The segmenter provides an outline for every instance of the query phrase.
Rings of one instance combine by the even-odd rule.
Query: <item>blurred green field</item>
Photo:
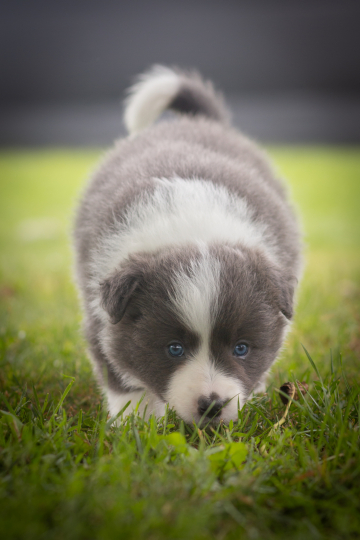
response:
[[[286,179],[305,232],[305,270],[299,293],[295,319],[283,350],[270,378],[267,394],[250,402],[239,414],[239,421],[212,434],[184,424],[174,415],[147,423],[133,416],[118,429],[108,424],[80,331],[81,315],[72,276],[71,223],[81,189],[102,153],[98,151],[9,151],[0,153],[0,402],[0,513],[0,537],[31,540],[125,539],[260,539],[354,539],[360,536],[360,452],[359,447],[360,315],[360,148],[274,148],[268,150],[280,175]],[[300,405],[293,404],[289,421],[274,434],[270,429],[284,411],[275,389],[284,382],[295,379],[308,381],[311,393]],[[69,383],[69,376],[74,384],[63,403],[58,401]],[[309,351],[322,380],[316,374],[301,345]]]

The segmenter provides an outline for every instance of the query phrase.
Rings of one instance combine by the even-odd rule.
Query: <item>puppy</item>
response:
[[[281,348],[287,327],[293,315],[294,292],[300,273],[300,235],[298,225],[284,190],[263,153],[254,143],[229,126],[228,114],[221,97],[197,75],[157,66],[141,77],[130,92],[125,111],[125,122],[130,136],[115,143],[94,174],[78,208],[74,233],[77,277],[85,314],[85,331],[97,377],[107,397],[110,412],[113,417],[131,400],[127,412],[133,410],[145,394],[138,410],[143,414],[163,415],[167,402],[184,421],[213,423],[237,419],[238,411],[252,392],[263,389],[266,375]],[[180,113],[177,117],[153,123],[167,108]]]

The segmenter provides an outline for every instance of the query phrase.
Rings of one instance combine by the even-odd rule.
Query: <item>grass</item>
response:
[[[299,294],[295,320],[280,360],[274,368],[266,395],[256,397],[240,411],[238,421],[214,431],[184,425],[171,410],[165,417],[147,422],[133,414],[117,428],[112,427],[93,378],[79,329],[81,317],[71,275],[70,229],[73,209],[80,187],[100,155],[98,151],[4,152],[0,155],[0,385],[0,538],[48,540],[143,538],[151,540],[170,539],[355,539],[360,537],[360,435],[359,431],[360,281],[360,149],[292,148],[269,149],[282,175],[289,180],[293,199],[299,208],[306,235],[306,269]],[[281,428],[271,429],[285,411],[276,389],[287,380],[307,381],[310,393],[291,405],[289,417]]]

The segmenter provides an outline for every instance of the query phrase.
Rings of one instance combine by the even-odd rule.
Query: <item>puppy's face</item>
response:
[[[226,422],[237,418],[237,412],[272,364],[281,345],[287,320],[291,317],[292,293],[291,286],[282,282],[278,269],[271,267],[262,254],[225,246],[214,246],[210,249],[182,248],[174,249],[164,254],[146,254],[134,257],[102,284],[102,302],[112,321],[106,327],[103,346],[112,363],[142,387],[150,389],[162,400],[169,403],[186,422],[201,421],[216,423],[222,419]]]

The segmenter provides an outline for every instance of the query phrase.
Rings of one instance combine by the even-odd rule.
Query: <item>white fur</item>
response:
[[[126,107],[124,115],[124,121],[127,129],[130,134],[136,134],[153,123],[168,106],[176,95],[180,86],[180,76],[170,69],[162,66],[154,66],[151,70],[140,77],[137,83],[130,88],[130,95],[126,103]]]
[[[199,353],[193,358],[191,358],[182,366],[177,369],[170,382],[166,397],[170,407],[174,407],[179,415],[187,422],[199,421],[201,416],[198,412],[198,400],[201,396],[210,397],[211,393],[216,393],[221,400],[232,400],[222,409],[220,417],[226,422],[237,419],[238,411],[238,402],[241,409],[245,401],[245,393],[239,380],[224,374],[214,366],[209,357],[209,348],[207,342],[203,342]]]
[[[124,412],[125,417],[135,410],[145,391],[143,389],[138,391],[126,393],[118,393],[106,388],[106,395],[108,403],[109,412],[112,417],[119,413],[124,406],[130,401],[132,401]],[[144,398],[142,400],[137,412],[141,415],[143,415],[146,408],[145,418],[148,418],[153,413],[157,416],[164,416],[165,412],[165,403],[159,399],[153,392],[146,391]]]
[[[174,313],[181,318],[186,325],[192,330],[196,331],[201,335],[204,342],[208,342],[210,338],[211,326],[211,322],[214,318],[217,311],[218,305],[220,274],[220,262],[213,258],[211,258],[206,246],[202,246],[200,259],[191,261],[190,269],[190,273],[185,273],[182,268],[176,273],[174,281],[174,293],[172,299]]]
[[[117,224],[112,232],[101,239],[99,247],[93,255],[93,272],[92,287],[95,293],[92,308],[98,316],[105,317],[103,310],[99,306],[99,295],[97,294],[99,283],[120,266],[122,261],[137,252],[151,252],[164,247],[189,244],[204,245],[214,242],[225,243],[260,249],[276,264],[277,252],[265,224],[255,219],[251,210],[244,199],[228,192],[226,188],[216,185],[209,181],[176,177],[172,179],[156,179],[157,185],[154,192],[136,200],[128,210],[123,222]]]

